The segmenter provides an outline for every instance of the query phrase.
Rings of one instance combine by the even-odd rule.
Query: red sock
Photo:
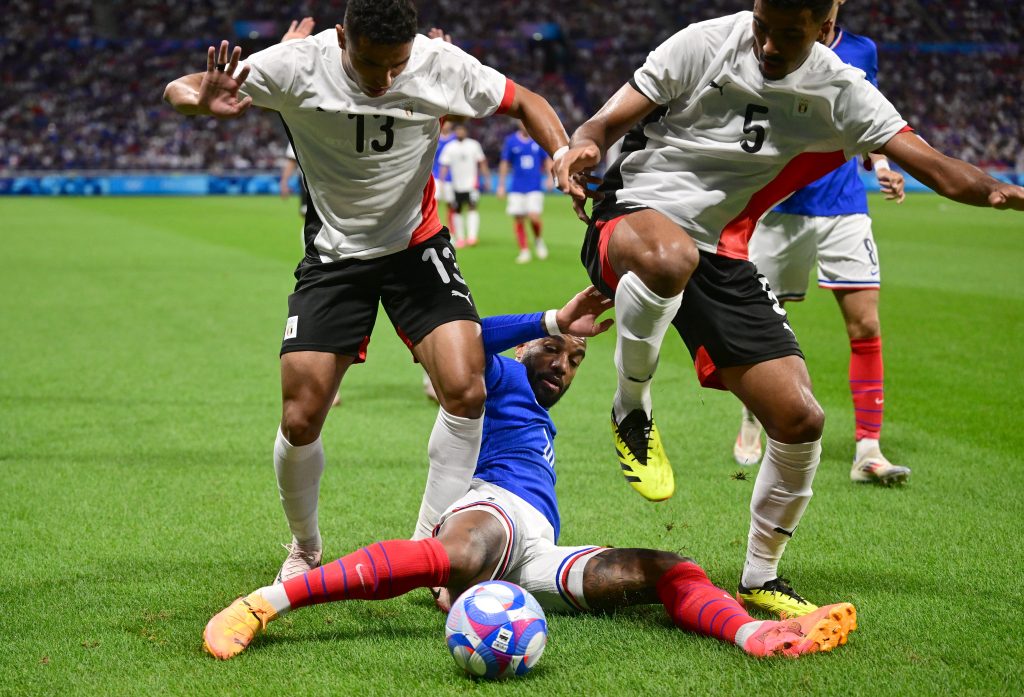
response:
[[[879,439],[883,420],[884,402],[883,363],[881,345],[881,336],[867,339],[851,339],[851,355],[849,371],[850,387],[854,405],[856,430],[855,434],[857,441],[866,438]]]
[[[712,584],[701,567],[692,562],[681,562],[665,573],[657,583],[656,590],[673,621],[679,628],[733,643],[738,629],[746,623],[755,621],[730,594]]]
[[[535,239],[541,237],[542,231],[542,223],[539,221],[530,220],[532,231]]]
[[[527,242],[525,228],[523,222],[517,219],[514,224],[514,229],[518,245],[521,250],[527,249]]]
[[[328,564],[286,581],[283,586],[292,608],[332,601],[356,599],[377,600],[392,598],[419,587],[446,586],[449,577],[450,562],[443,545],[434,538],[420,540],[393,540],[375,543]]]

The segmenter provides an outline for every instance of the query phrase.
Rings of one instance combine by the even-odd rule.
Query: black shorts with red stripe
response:
[[[364,361],[379,304],[383,306],[399,336],[410,349],[438,326],[456,320],[480,321],[469,289],[458,266],[448,232],[446,228],[420,244],[387,256],[366,260],[354,259],[314,264],[304,261],[295,271],[297,283],[288,300],[288,313],[281,354],[297,351],[319,351],[355,357],[357,363]]]
[[[718,369],[759,363],[791,355],[803,357],[796,337],[788,323],[787,317],[765,279],[751,262],[700,251],[699,264],[685,287],[681,305],[672,323],[688,348],[702,386],[724,390]],[[644,208],[613,206],[598,211],[585,236],[581,257],[592,283],[608,297],[613,298],[619,280],[607,257],[607,246],[616,225],[624,216]]]

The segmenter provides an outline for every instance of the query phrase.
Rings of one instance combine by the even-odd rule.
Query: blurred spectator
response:
[[[342,20],[345,1],[181,0],[173,4],[148,0],[125,4],[107,0],[7,0],[0,35],[0,171],[100,169],[276,170],[286,143],[277,120],[254,112],[232,123],[175,117],[159,98],[168,79],[204,68],[206,47],[224,37],[242,43],[247,53],[276,42],[293,19],[312,14],[325,29]],[[880,44],[880,88],[919,132],[937,148],[980,165],[1013,169],[1024,141],[1019,3],[976,0],[861,0],[846,5],[839,21]],[[464,49],[549,99],[570,132],[622,85],[655,45],[689,23],[750,8],[752,0],[716,0],[699,4],[659,0],[500,1],[470,5],[463,0],[426,0],[419,2],[422,27],[443,26]],[[482,122],[474,132],[495,164],[510,124],[499,119]]]

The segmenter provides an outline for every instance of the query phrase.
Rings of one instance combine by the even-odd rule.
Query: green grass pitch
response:
[[[335,604],[294,612],[234,661],[219,664],[201,651],[200,632],[209,617],[237,596],[270,581],[282,558],[286,531],[269,455],[279,415],[277,354],[300,236],[294,203],[270,198],[0,199],[0,474],[0,694],[364,694],[368,695],[521,694],[553,695],[1008,694],[1020,691],[1024,496],[1024,216],[960,206],[919,194],[900,206],[872,199],[884,271],[882,306],[887,377],[886,454],[914,470],[909,486],[891,490],[851,485],[852,414],[847,385],[848,344],[831,293],[816,291],[790,311],[828,420],[814,498],[781,568],[812,601],[855,601],[862,625],[845,648],[799,661],[749,659],[734,647],[675,631],[659,607],[636,608],[610,616],[550,617],[550,645],[534,673],[515,684],[475,683],[459,673],[443,644],[443,620],[424,591],[386,602]],[[677,495],[661,505],[645,503],[621,480],[606,422],[613,385],[612,336],[596,339],[572,389],[556,408],[563,543],[665,548],[696,557],[717,583],[734,590],[743,557],[752,477],[737,479],[731,453],[739,406],[725,393],[698,389],[685,348],[670,332],[656,382],[655,405],[677,477]],[[369,542],[410,535],[426,471],[425,444],[436,411],[421,394],[420,373],[382,315],[366,365],[352,369],[323,435],[328,458],[320,505],[327,559]],[[564,199],[549,198],[545,232],[552,258],[517,267],[511,226],[497,199],[486,197],[481,246],[459,254],[482,314],[554,308],[587,282],[577,257],[581,230]]]

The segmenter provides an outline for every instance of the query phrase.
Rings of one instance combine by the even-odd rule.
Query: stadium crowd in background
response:
[[[274,2],[257,0],[162,3],[146,0],[125,8],[110,0],[13,0],[5,5],[5,20],[0,35],[0,172],[89,169],[122,170],[277,170],[285,138],[275,120],[251,116],[229,127],[204,120],[177,120],[160,104],[163,76],[191,71],[195,51],[224,36],[236,36],[248,54],[277,42],[293,18],[313,15],[325,28],[344,10],[345,0]],[[951,154],[987,167],[1015,169],[1022,148],[1020,22],[1013,15],[1016,3],[991,3],[980,0],[859,0],[845,6],[841,20],[851,31],[870,35],[880,44],[881,90],[931,144]],[[445,26],[461,47],[548,99],[570,131],[596,110],[643,61],[649,49],[689,23],[747,8],[748,0],[721,0],[688,4],[659,0],[637,3],[621,0],[569,4],[546,0],[486,3],[471,8],[451,0],[421,0],[418,4],[423,31],[432,26]],[[497,119],[473,129],[494,166],[512,125]]]

